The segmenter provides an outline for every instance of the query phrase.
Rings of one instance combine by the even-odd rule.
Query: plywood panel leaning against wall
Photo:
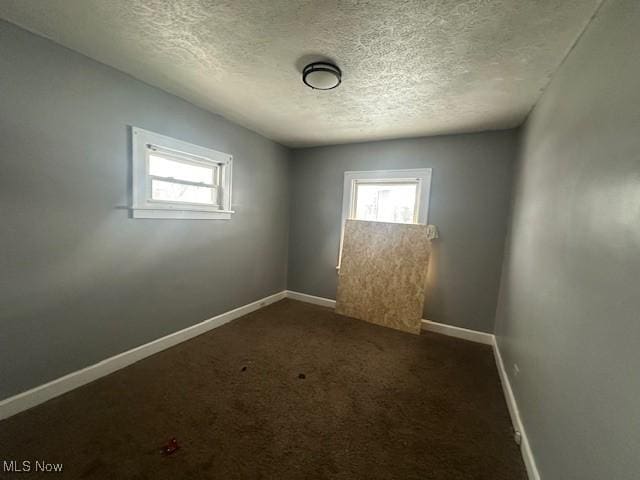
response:
[[[384,326],[418,334],[420,330],[424,303],[430,244],[427,235],[427,225],[405,224],[347,220],[345,226],[342,254],[338,282],[336,311],[341,314]]]

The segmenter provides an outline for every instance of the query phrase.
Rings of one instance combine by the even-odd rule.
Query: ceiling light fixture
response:
[[[303,82],[312,89],[323,90],[329,90],[337,87],[341,83],[342,73],[340,69],[334,64],[323,62],[317,62],[307,65],[303,70]]]

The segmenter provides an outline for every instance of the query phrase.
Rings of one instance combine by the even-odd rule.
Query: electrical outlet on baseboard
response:
[[[515,431],[514,434],[514,440],[517,445],[521,445],[522,441],[522,436],[521,432],[517,431]]]
[[[517,363],[515,363],[513,364],[513,368],[514,376],[517,377],[519,375],[520,371],[519,367]]]

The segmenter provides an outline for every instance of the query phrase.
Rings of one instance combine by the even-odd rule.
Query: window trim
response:
[[[416,194],[416,202],[417,212],[413,212],[417,219],[416,224],[428,224],[428,219],[432,172],[432,168],[422,168],[418,169],[377,170],[367,171],[344,171],[343,195],[340,240],[337,269],[340,268],[344,236],[344,231],[346,220],[350,219],[355,207],[355,193],[357,189],[355,187],[358,181],[365,183],[391,183],[410,180],[417,180],[418,184]]]
[[[232,155],[196,145],[136,127],[131,127],[132,147],[132,202],[131,209],[133,218],[168,219],[217,219],[228,220],[234,212],[231,208],[232,190]],[[155,150],[159,156],[166,155],[167,158],[182,162],[211,167],[215,167],[214,172],[219,177],[213,187],[207,184],[201,185],[214,189],[218,204],[205,204],[151,199],[151,183],[154,178],[167,181],[165,177],[157,177],[149,174],[149,157]],[[175,183],[201,184],[198,182],[187,182],[175,179]]]

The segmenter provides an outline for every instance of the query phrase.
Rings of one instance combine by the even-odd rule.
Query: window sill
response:
[[[131,208],[133,218],[144,219],[180,219],[203,220],[230,220],[234,211],[216,210],[218,211],[202,210],[173,209],[161,208]]]

